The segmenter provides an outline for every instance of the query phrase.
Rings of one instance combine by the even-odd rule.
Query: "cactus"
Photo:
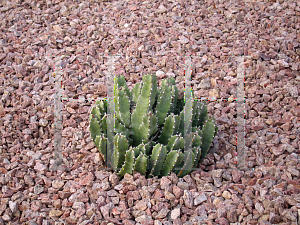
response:
[[[162,176],[166,176],[173,172],[182,178],[196,168],[200,160],[205,157],[218,130],[213,116],[209,118],[206,103],[193,100],[189,106],[185,105],[184,99],[175,84],[175,79],[173,78],[162,80],[160,89],[157,85],[156,75],[149,75],[143,76],[143,82],[135,85],[131,91],[127,87],[124,76],[117,77],[115,80],[114,92],[115,114],[115,124],[113,133],[114,137],[114,146],[112,156],[112,167],[120,177],[127,173],[139,172],[147,177]],[[106,147],[107,149],[107,111],[108,105],[106,100],[96,101],[89,116],[91,137],[103,158],[107,157]],[[184,134],[186,124],[184,120],[185,111],[192,105],[191,112],[191,133]]]

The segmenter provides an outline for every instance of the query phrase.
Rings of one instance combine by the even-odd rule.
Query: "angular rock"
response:
[[[181,196],[183,196],[184,192],[182,189],[175,185],[173,187],[173,193],[178,200]]]
[[[63,213],[63,212],[59,210],[54,210],[54,209],[50,211],[49,214],[50,217],[60,217]]]
[[[201,195],[197,196],[194,200],[194,205],[196,206],[200,204],[205,201],[207,201],[207,198],[205,194],[203,192]]]
[[[52,183],[52,187],[57,189],[61,189],[64,185],[65,181],[61,180],[53,180]]]
[[[184,190],[184,194],[183,197],[184,203],[186,207],[191,208],[193,207],[193,197],[191,192],[187,190]]]
[[[171,212],[171,219],[174,220],[178,218],[180,218],[180,208],[175,208],[177,209],[173,209]]]

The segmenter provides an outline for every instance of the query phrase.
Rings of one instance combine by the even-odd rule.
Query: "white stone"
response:
[[[17,210],[17,203],[12,201],[9,201],[9,208],[11,209],[12,213],[15,213]]]
[[[176,219],[180,217],[180,208],[177,208],[171,211],[171,219],[175,220]]]
[[[156,76],[160,78],[163,78],[165,74],[163,71],[159,70],[156,72]]]

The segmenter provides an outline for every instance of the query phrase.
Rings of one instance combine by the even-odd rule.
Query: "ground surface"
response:
[[[220,224],[299,224],[300,204],[299,154],[300,120],[299,71],[300,41],[300,3],[296,1],[148,1],[93,1],[89,2],[57,1],[26,1],[1,1],[0,6],[0,170],[0,224]],[[83,102],[75,101],[63,102],[63,130],[62,149],[65,171],[49,171],[50,161],[53,157],[54,121],[54,56],[68,55],[62,62],[63,98],[89,98],[97,96],[104,97],[107,90],[105,84],[107,58],[102,55],[122,55],[115,62],[115,75],[125,74],[128,85],[136,83],[146,73],[156,73],[159,79],[174,76],[179,88],[184,88],[184,56],[193,54],[194,68],[192,82],[196,97],[208,97],[223,98],[223,101],[208,101],[208,112],[214,115],[219,126],[217,153],[208,155],[198,171],[179,179],[174,174],[160,179],[146,179],[138,174],[119,180],[114,173],[101,170],[102,161],[91,139],[88,127],[88,116],[92,101]],[[245,153],[247,171],[236,170],[236,102],[226,98],[236,98],[237,72],[237,56],[245,56]]]

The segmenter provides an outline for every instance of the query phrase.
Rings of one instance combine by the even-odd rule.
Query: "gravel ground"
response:
[[[0,132],[0,224],[156,224],[225,224],[300,224],[300,149],[300,84],[300,40],[300,2],[294,1],[195,1],[101,1],[81,2],[50,0],[43,1],[20,0],[0,2]],[[184,56],[194,54],[193,88],[197,97],[216,97],[224,100],[207,102],[209,113],[214,115],[219,126],[216,144],[218,151],[209,154],[196,171],[180,179],[175,174],[159,179],[147,179],[139,174],[127,175],[121,181],[113,172],[102,170],[103,162],[91,139],[88,126],[88,111],[93,104],[91,100],[84,102],[77,101],[63,102],[63,160],[66,171],[49,171],[53,151],[54,121],[54,56],[67,55],[62,62],[63,97],[68,98],[105,96],[106,54],[121,54],[115,63],[115,75],[124,74],[129,85],[139,82],[145,73],[157,73],[159,79],[174,76],[179,88],[184,88]],[[240,55],[245,55],[245,92],[246,98],[245,121],[245,148],[247,171],[236,170],[236,101],[223,101],[230,97],[236,98],[237,66],[236,57]]]

